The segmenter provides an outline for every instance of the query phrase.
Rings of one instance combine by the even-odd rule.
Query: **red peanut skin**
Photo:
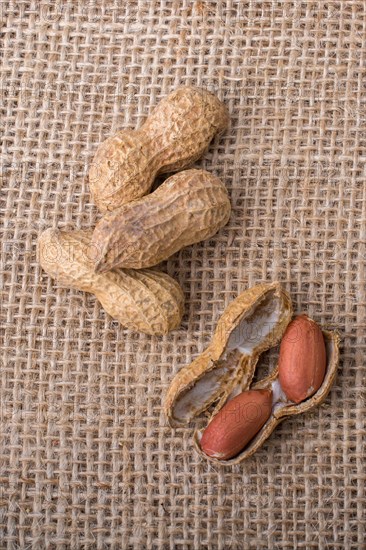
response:
[[[270,416],[272,408],[272,390],[250,390],[240,394],[228,402],[212,420],[202,435],[201,444],[202,451],[209,456],[225,460],[229,459],[237,455],[259,431],[267,421]]]
[[[326,365],[326,353],[325,344],[322,332],[319,326],[305,315],[302,315],[297,317],[288,325],[280,346],[279,361],[279,378],[280,384],[287,398],[297,404],[300,403],[312,395],[319,389],[325,377]]]

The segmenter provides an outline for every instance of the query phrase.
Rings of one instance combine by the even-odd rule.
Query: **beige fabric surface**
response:
[[[3,103],[1,173],[3,180],[1,202],[3,224],[1,408],[0,493],[0,548],[113,549],[365,548],[365,475],[366,154],[366,4],[358,1],[331,2],[189,1],[19,1],[0,2],[3,27],[1,88]],[[226,183],[233,204],[229,225],[208,242],[196,244],[171,257],[165,267],[185,289],[186,313],[181,327],[166,337],[155,338],[126,331],[106,315],[93,296],[60,287],[39,268],[36,256],[37,233],[48,227],[88,228],[99,218],[90,198],[87,174],[97,144],[118,129],[138,127],[158,100],[183,84],[203,86],[223,98],[231,113],[231,127],[196,165],[212,171]],[[225,305],[249,285],[279,279],[292,294],[295,311],[305,311],[327,327],[339,330],[343,341],[338,379],[324,405],[308,414],[285,421],[252,459],[232,468],[213,466],[197,457],[191,444],[192,428],[170,430],[162,413],[162,398],[175,372],[203,350]],[[274,364],[276,351],[263,363]]]

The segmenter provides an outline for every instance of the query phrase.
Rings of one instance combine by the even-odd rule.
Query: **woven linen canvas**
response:
[[[0,547],[8,549],[292,549],[365,549],[366,201],[366,2],[241,1],[1,1],[2,37],[2,103],[1,204],[3,228],[2,285],[2,317],[0,493]],[[140,127],[154,105],[181,84],[200,86],[217,94],[230,110],[230,127],[195,166],[209,170],[226,184],[233,207],[229,224],[209,240],[181,250],[161,266],[182,285],[185,293],[185,314],[181,327],[163,338],[128,332],[106,314],[93,295],[62,287],[48,277],[36,261],[37,234],[48,227],[88,229],[100,218],[90,196],[87,173],[98,144],[119,129]],[[342,341],[338,378],[323,406],[285,421],[252,458],[234,467],[215,466],[197,456],[192,444],[193,426],[171,430],[161,409],[164,395],[175,373],[199,354],[209,342],[218,319],[229,302],[250,285],[278,279],[291,294],[295,312],[305,312],[327,328],[338,330]],[[278,349],[262,357],[263,373],[275,364]]]

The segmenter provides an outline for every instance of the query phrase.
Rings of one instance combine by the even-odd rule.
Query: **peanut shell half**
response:
[[[272,433],[278,424],[287,417],[303,413],[322,403],[326,398],[335,379],[339,360],[339,335],[335,332],[322,330],[326,346],[326,352],[327,364],[325,377],[321,386],[317,392],[309,398],[299,404],[291,403],[282,390],[279,383],[278,376],[278,365],[269,376],[254,385],[249,389],[258,390],[272,389],[274,397],[272,408],[272,413],[269,419],[248,444],[239,454],[228,460],[222,460],[208,456],[201,450],[200,443],[202,432],[197,430],[194,435],[194,444],[198,453],[207,460],[217,464],[232,465],[239,463],[253,455],[264,443]]]

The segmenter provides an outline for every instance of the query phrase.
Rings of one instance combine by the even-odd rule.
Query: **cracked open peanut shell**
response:
[[[260,354],[279,343],[292,317],[292,309],[289,294],[276,282],[256,286],[245,291],[228,306],[219,321],[212,342],[201,355],[189,365],[183,368],[174,378],[168,391],[165,403],[165,411],[171,425],[187,424],[190,420],[204,411],[209,410],[211,420],[232,400],[247,390],[267,390],[272,399],[271,414],[259,428],[257,432],[237,454],[227,459],[204,454],[200,444],[203,432],[197,430],[194,435],[194,443],[197,451],[206,459],[219,464],[236,464],[252,455],[265,441],[284,418],[307,411],[322,402],[328,393],[335,377],[339,358],[339,338],[336,333],[323,330],[326,352],[326,370],[324,379],[319,389],[309,398],[298,404],[290,401],[283,392],[279,383],[278,366],[267,377],[252,386],[252,380]]]

